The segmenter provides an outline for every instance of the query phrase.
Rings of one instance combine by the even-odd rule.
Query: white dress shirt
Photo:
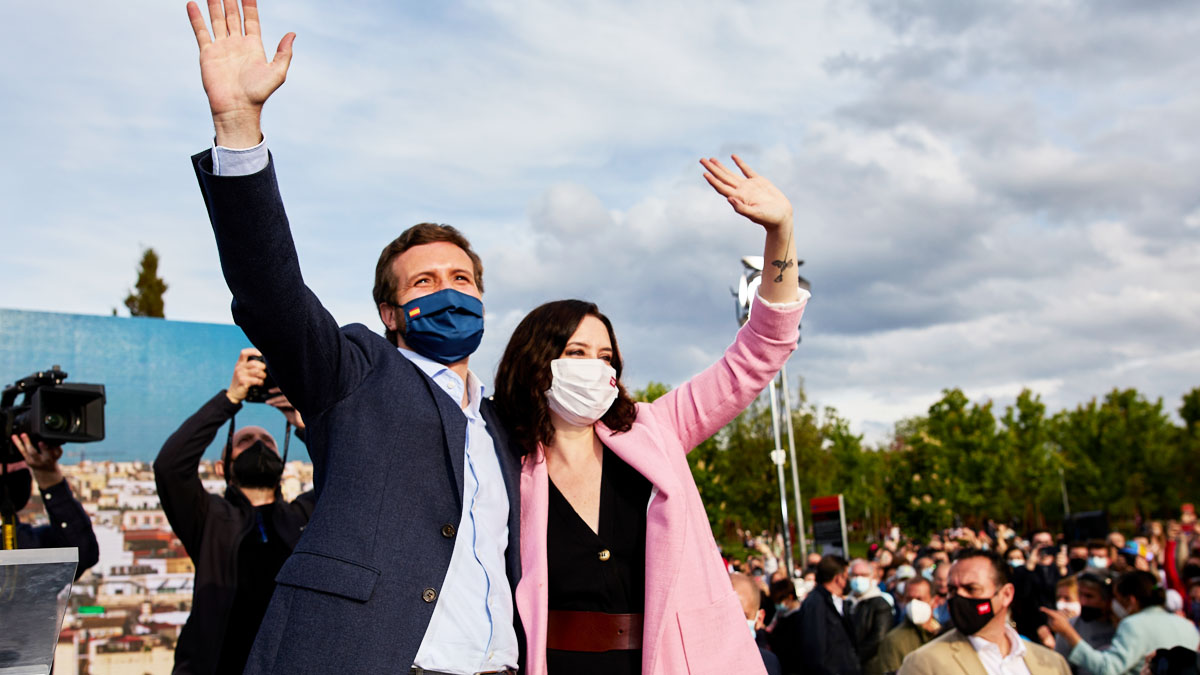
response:
[[[1024,641],[1014,628],[1005,624],[1005,635],[1010,644],[1010,650],[1006,656],[1002,656],[999,646],[993,642],[977,636],[968,636],[968,640],[975,650],[986,672],[990,675],[1032,675],[1024,659],[1027,650]]]

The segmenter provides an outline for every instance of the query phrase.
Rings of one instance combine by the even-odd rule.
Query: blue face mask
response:
[[[408,348],[426,357],[443,364],[455,363],[471,355],[479,346],[484,330],[483,305],[479,299],[453,289],[445,289],[413,300],[400,306],[406,323],[403,339]]]
[[[869,577],[863,576],[855,576],[850,579],[850,586],[851,592],[855,595],[863,595],[869,590],[872,585],[872,581]]]
[[[940,625],[950,625],[951,621],[949,607],[947,603],[943,603],[933,610],[933,618],[937,620]]]

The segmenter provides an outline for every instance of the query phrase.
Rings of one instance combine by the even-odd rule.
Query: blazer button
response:
[[[437,596],[437,592],[432,588],[427,588],[423,591],[422,596],[423,600],[427,603],[431,603],[435,600]]]
[[[442,526],[441,531],[442,535],[446,538],[453,538],[456,533],[455,527],[451,524],[446,524]]]
[[[609,560],[611,556],[611,552],[607,549],[603,549],[598,553],[598,557],[600,561],[604,562]]]

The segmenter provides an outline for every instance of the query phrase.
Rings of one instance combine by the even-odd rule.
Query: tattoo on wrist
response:
[[[779,269],[779,274],[774,279],[775,282],[782,282],[784,273],[786,270],[794,265],[794,260],[788,259],[790,260],[775,260],[771,262],[771,265]]]
[[[778,283],[783,281],[784,273],[787,269],[795,265],[794,259],[787,259],[786,254],[791,248],[791,244],[793,231],[789,227],[787,241],[784,248],[785,255],[785,259],[777,259],[772,261],[771,265],[779,269],[779,274],[774,278],[774,282]]]

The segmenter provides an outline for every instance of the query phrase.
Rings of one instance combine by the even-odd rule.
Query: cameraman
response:
[[[9,463],[0,474],[0,504],[7,498],[11,503],[14,514],[25,508],[31,496],[32,483],[36,482],[41,493],[43,505],[50,519],[50,525],[35,527],[18,522],[16,528],[16,545],[18,549],[37,548],[74,547],[78,549],[78,562],[75,579],[99,561],[99,549],[90,518],[72,492],[58,464],[62,451],[61,446],[51,446],[39,440],[35,445],[28,434],[11,435],[12,445],[17,448],[23,460]]]
[[[153,466],[164,513],[195,564],[196,573],[192,611],[180,635],[176,651],[174,673],[241,673],[275,586],[274,577],[295,546],[312,512],[314,497],[309,491],[290,503],[283,500],[280,488],[283,466],[274,437],[260,427],[241,427],[227,444],[216,472],[228,482],[223,498],[206,492],[197,473],[201,457],[221,427],[235,415],[252,386],[262,386],[268,373],[257,349],[242,349],[229,388],[214,396],[166,441]],[[302,439],[303,421],[284,396],[278,395],[266,402],[280,410]]]

